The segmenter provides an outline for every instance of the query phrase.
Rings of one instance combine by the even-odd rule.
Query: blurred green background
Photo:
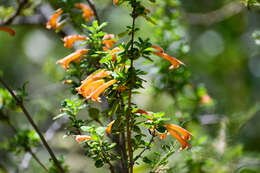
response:
[[[188,127],[194,134],[192,150],[178,153],[169,160],[173,168],[168,171],[171,172],[260,172],[260,113],[258,103],[260,99],[260,47],[252,36],[253,32],[260,29],[260,12],[257,7],[251,6],[246,7],[237,1],[225,0],[190,0],[176,1],[166,0],[155,4],[144,1],[151,11],[151,15],[157,21],[158,25],[149,24],[142,18],[138,19],[137,25],[141,28],[139,35],[163,46],[169,54],[179,57],[186,65],[185,69],[189,71],[190,77],[189,82],[194,86],[205,86],[210,97],[214,100],[214,104],[206,108],[201,107],[192,114],[187,110],[188,115],[185,120],[176,110],[183,110],[175,107],[178,100],[184,100],[185,106],[189,108],[189,102],[182,97],[188,97],[190,90],[187,84],[180,90],[181,95],[175,96],[170,89],[165,92],[157,88],[157,90],[152,88],[154,82],[164,75],[170,78],[172,73],[164,74],[159,71],[157,66],[139,61],[137,66],[151,74],[146,77],[148,87],[139,95],[134,99],[143,109],[155,111],[165,111],[176,122],[183,122],[179,119],[184,119]],[[51,13],[67,1],[50,1],[51,6],[47,1],[34,0],[29,8],[22,13],[35,20],[29,24],[21,19],[15,20],[12,26],[16,33],[15,38],[4,32],[0,32],[0,69],[3,73],[3,77],[12,88],[21,87],[25,81],[29,81],[28,88],[28,94],[26,105],[39,125],[42,131],[46,131],[55,122],[51,119],[59,113],[61,100],[71,96],[68,88],[61,83],[65,72],[55,62],[71,52],[63,48],[62,36],[44,28],[46,18],[37,16],[39,12],[49,17]],[[64,133],[61,119],[53,137],[51,137],[50,143],[59,155],[63,154],[72,172],[98,172],[107,171],[100,169],[96,170],[91,161],[84,156],[80,148],[72,138],[63,138]],[[107,33],[120,34],[131,22],[129,18],[129,10],[126,5],[115,7],[110,0],[94,0],[102,21],[108,21],[108,26],[104,28]],[[22,159],[24,162],[24,155],[16,156],[12,153],[0,150],[0,167],[4,167],[11,172],[19,172]],[[0,18],[3,18],[15,8],[16,1],[8,0],[0,0]],[[11,112],[11,118],[15,125],[22,129],[30,126],[21,113]],[[14,134],[5,124],[0,124],[0,143]],[[32,160],[28,168],[24,169],[22,172],[40,172],[37,164]],[[39,146],[37,154],[47,162],[48,156],[44,149]],[[146,166],[142,165],[135,172],[145,172]],[[68,27],[66,31],[73,33],[72,27]],[[167,22],[167,27],[163,28],[163,22]],[[43,24],[36,24],[38,19]]]

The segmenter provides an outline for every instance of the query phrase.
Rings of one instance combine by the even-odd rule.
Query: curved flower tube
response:
[[[76,141],[79,143],[86,140],[91,140],[93,139],[89,136],[85,135],[76,135]]]
[[[164,52],[164,51],[161,47],[157,46],[153,46],[151,47],[155,49],[159,52],[153,51],[152,52],[152,53],[168,61],[172,64],[169,68],[169,70],[171,70],[175,68],[177,68],[181,65],[179,64],[184,65],[185,65],[184,63],[177,59],[165,53]]]
[[[70,62],[80,60],[80,57],[87,53],[88,51],[88,49],[79,49],[77,50],[73,53],[65,57],[64,58],[57,61],[57,64],[61,64],[62,67],[68,70],[69,70],[69,66]]]
[[[115,121],[114,119],[113,121],[112,121],[109,123],[107,128],[106,131],[107,134],[110,134],[111,132],[112,127]]]
[[[167,131],[169,131],[164,133],[160,133],[155,130],[157,129],[153,129],[155,128],[149,129],[156,135],[160,136],[161,139],[165,139],[167,135],[167,133],[169,132],[172,136],[176,138],[181,144],[182,145],[181,150],[182,150],[186,148],[191,148],[191,145],[186,141],[191,139],[189,138],[192,136],[193,136],[190,132],[183,128],[177,125],[167,123],[163,125],[167,130]],[[152,121],[153,115],[150,113],[144,110],[140,109],[138,109],[137,113],[144,114],[145,114],[151,117],[152,118],[147,120],[149,121]]]
[[[109,49],[113,47],[113,46],[117,41],[116,42],[114,34],[106,34],[103,39],[103,40],[102,44],[104,44],[103,49],[104,51],[108,51]]]
[[[61,8],[57,10],[55,14],[52,15],[46,25],[46,28],[49,29],[54,28],[52,29],[56,29],[62,24],[58,22],[58,19],[63,12]]]
[[[75,89],[80,93],[78,94],[82,94],[85,89],[86,89],[88,85],[94,81],[102,79],[105,77],[107,77],[111,72],[112,71],[100,70],[102,71],[97,71],[88,76],[86,79],[81,82],[82,83],[81,86],[80,86],[77,88]]]
[[[78,92],[79,94],[83,94],[81,95],[86,98],[96,89],[100,86],[106,82],[103,80],[96,80],[98,81],[94,81],[88,85],[83,90]]]
[[[4,26],[0,26],[0,30],[7,32],[12,36],[16,35],[15,34],[15,31],[12,29],[8,27]]]
[[[181,137],[185,140],[190,140],[190,137],[193,136],[190,132],[183,128],[177,125],[171,124],[165,124],[164,127],[168,128],[166,129],[171,129],[177,132],[183,136]]]
[[[118,47],[116,47],[110,51],[110,55],[112,56],[112,60],[113,62],[116,61],[117,57],[116,53],[121,51],[123,50]]]
[[[184,150],[186,148],[191,148],[191,145],[184,139],[174,130],[170,128],[167,128],[167,130],[173,137],[179,141],[182,147],[181,146],[181,150]]]
[[[80,8],[81,8],[83,12],[82,17],[88,22],[94,17],[94,13],[86,4],[82,3],[77,3],[76,2],[75,7]]]
[[[116,83],[118,81],[116,80],[111,80],[107,82],[97,88],[96,90],[92,92],[88,98],[91,98],[91,100],[99,102],[101,102],[100,98],[99,97],[100,94],[106,90],[104,89],[106,89],[110,86]]]
[[[67,36],[62,39],[64,42],[64,47],[66,48],[70,48],[70,50],[73,46],[74,42],[79,41],[83,41],[87,40],[87,37],[80,35],[76,34],[78,35],[73,35]]]

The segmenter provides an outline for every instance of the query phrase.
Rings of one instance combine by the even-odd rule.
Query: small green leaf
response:
[[[56,120],[68,114],[65,113],[62,113],[58,115],[53,118],[53,120]]]
[[[96,161],[95,164],[96,167],[99,168],[103,167],[104,163],[104,161],[100,159]]]

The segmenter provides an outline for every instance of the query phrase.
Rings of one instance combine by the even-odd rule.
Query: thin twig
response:
[[[29,0],[20,0],[22,1],[17,1],[19,2],[18,5],[18,6],[15,12],[8,18],[2,23],[6,25],[13,23],[12,22],[18,15],[20,15],[21,11],[25,5],[26,5]]]
[[[57,167],[58,167],[59,171],[59,172],[64,173],[64,171],[56,157],[54,153],[45,139],[43,135],[31,117],[31,116],[25,107],[23,103],[15,94],[11,89],[4,81],[0,76],[0,82],[9,92],[12,96],[16,102],[18,106],[20,106],[24,114],[30,123],[38,134],[43,144],[47,150],[54,162]]]
[[[101,22],[99,17],[95,6],[93,2],[90,1],[92,0],[86,0],[88,3],[90,7],[93,11],[96,19],[98,22],[98,24],[102,24],[99,22]]]
[[[142,155],[146,150],[150,149],[150,147],[149,147],[152,143],[154,139],[155,135],[153,134],[152,133],[152,138],[150,140],[148,145],[135,157],[133,162],[135,163]]]
[[[31,155],[42,168],[47,172],[48,172],[48,170],[45,166],[35,154],[29,146],[28,146],[24,148],[25,150],[26,151],[30,153]],[[2,114],[3,116],[7,118],[7,123],[9,127],[13,130],[13,132],[17,134],[18,132],[18,131],[15,127],[11,122],[9,118],[8,114]]]

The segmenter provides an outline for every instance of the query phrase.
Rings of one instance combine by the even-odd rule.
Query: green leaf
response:
[[[108,127],[99,127],[96,129],[96,133],[100,136],[104,136],[105,132],[107,128]]]
[[[84,132],[90,132],[92,128],[93,127],[87,126],[81,126],[80,129]]]
[[[68,114],[65,113],[62,113],[58,115],[53,118],[53,120],[56,120]]]
[[[95,162],[95,166],[98,168],[100,168],[104,166],[104,161],[100,159]]]

